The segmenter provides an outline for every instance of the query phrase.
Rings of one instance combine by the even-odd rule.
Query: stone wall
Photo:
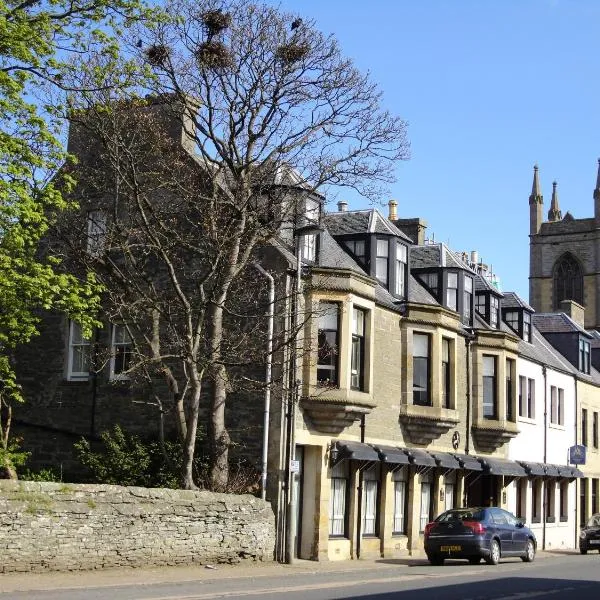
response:
[[[103,485],[76,485],[52,483],[0,481],[0,572],[93,569],[108,567],[190,564],[236,563],[243,560],[270,561],[273,557],[275,538],[274,516],[269,504],[252,496],[189,491]]]

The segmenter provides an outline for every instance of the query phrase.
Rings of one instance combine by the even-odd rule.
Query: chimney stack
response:
[[[397,211],[398,203],[397,201],[393,199],[389,201],[389,220],[394,221],[398,219]]]
[[[348,203],[345,201],[339,201],[338,204],[338,211],[341,212],[345,212],[347,211]]]

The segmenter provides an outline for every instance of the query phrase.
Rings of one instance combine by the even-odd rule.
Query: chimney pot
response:
[[[339,201],[338,204],[338,211],[341,212],[345,212],[347,211],[348,203],[345,201]]]
[[[398,202],[395,200],[390,200],[389,203],[389,220],[394,221],[398,220],[397,212]]]
[[[474,250],[475,251],[471,251],[471,262],[477,264],[478,262],[478,252]]]

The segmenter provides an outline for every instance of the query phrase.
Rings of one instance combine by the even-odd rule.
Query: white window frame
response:
[[[331,473],[331,491],[329,509],[329,537],[346,537],[346,531],[347,494],[349,479],[349,468],[346,460],[332,468]]]
[[[120,332],[124,332],[129,339],[129,335],[126,328],[122,325],[113,324],[111,334],[111,346],[110,369],[110,379],[118,381],[129,380],[130,378],[127,372],[115,373],[115,365],[118,347],[129,348],[129,354],[131,354],[132,346],[131,340],[127,341],[121,340],[117,340],[117,336]]]
[[[379,485],[379,467],[373,467],[363,472],[363,481],[362,508],[363,512],[362,525],[362,535],[369,536],[376,536],[377,532]]]
[[[393,473],[394,489],[394,508],[392,533],[397,534],[404,534],[406,531],[406,511],[407,485],[405,469],[403,468]]]
[[[432,483],[429,481],[421,481],[420,516],[420,524],[419,531],[423,532],[430,519],[432,496]]]
[[[80,325],[74,321],[69,321],[68,340],[67,363],[67,380],[72,381],[83,381],[88,380],[90,372],[90,350],[91,342],[83,337]],[[87,368],[86,370],[77,370],[73,369],[75,356],[83,352],[87,353]]]

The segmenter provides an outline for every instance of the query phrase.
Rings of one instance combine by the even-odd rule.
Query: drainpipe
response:
[[[575,540],[574,547],[577,548],[579,544],[579,522],[581,518],[579,514],[580,506],[580,488],[581,484],[580,480],[576,477],[575,482],[576,497],[575,495],[575,522],[574,530]],[[574,444],[578,445],[578,422],[579,418],[578,409],[577,377],[573,374],[574,384]],[[567,464],[569,464],[569,457],[567,457]]]
[[[266,500],[267,473],[270,409],[272,374],[272,357],[273,341],[274,319],[275,285],[273,276],[269,273],[259,264],[255,262],[254,266],[264,277],[268,279],[269,293],[269,302],[267,315],[268,319],[265,378],[264,415],[262,451],[261,490],[261,499]]]
[[[545,465],[547,462],[547,438],[548,416],[548,404],[547,400],[548,395],[547,382],[547,369],[545,365],[542,366],[542,371],[544,383],[544,418],[543,422],[544,428],[543,453],[543,461]],[[546,550],[546,527],[547,505],[547,482],[545,478],[543,480],[543,491],[542,514],[542,549]]]
[[[468,455],[470,451],[470,439],[471,417],[471,371],[470,367],[471,363],[471,357],[470,346],[472,341],[471,337],[466,337],[465,341],[466,347],[466,410],[465,453]]]
[[[361,549],[362,525],[362,507],[363,485],[363,469],[359,467],[359,477],[357,507],[357,532],[356,553],[357,559],[360,559]],[[361,443],[365,443],[365,416],[363,413],[360,418],[360,430],[361,434],[360,437]]]

